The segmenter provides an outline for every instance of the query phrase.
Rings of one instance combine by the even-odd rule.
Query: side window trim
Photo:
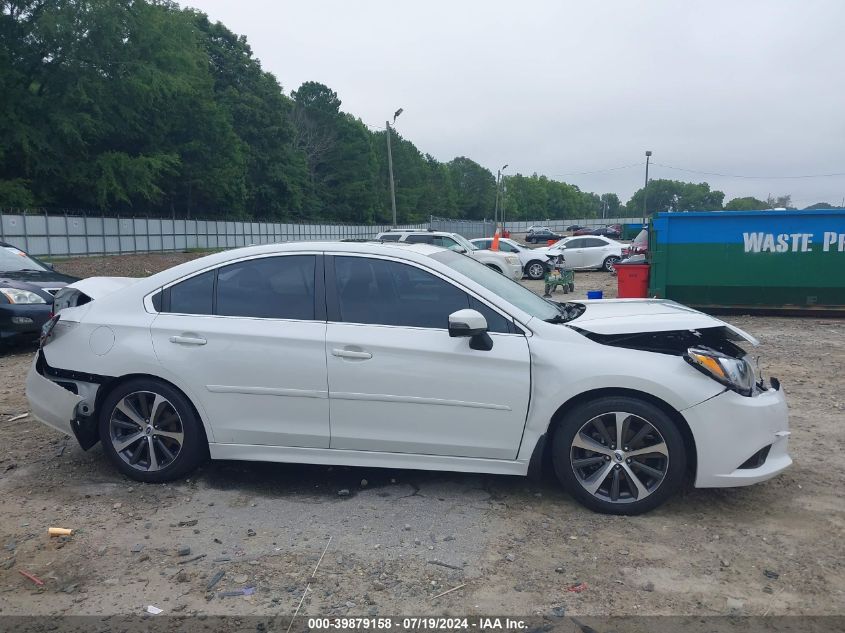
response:
[[[340,322],[340,313],[335,270],[334,259],[335,255],[327,253],[324,256],[325,293],[326,319],[329,322]]]
[[[471,299],[475,299],[500,315],[508,324],[509,334],[526,336],[525,331],[516,322],[512,316],[495,306],[469,289],[444,276],[438,271],[420,265],[416,262],[368,253],[342,253],[332,254],[326,253],[324,257],[325,283],[325,291],[327,311],[327,321],[331,323],[347,323],[341,320],[338,296],[334,261],[334,257],[358,257],[381,260],[408,265],[433,275],[463,292]],[[384,327],[422,329],[443,329],[441,328],[432,328],[378,324],[361,324],[379,327]],[[506,333],[496,332],[489,333],[503,335]]]

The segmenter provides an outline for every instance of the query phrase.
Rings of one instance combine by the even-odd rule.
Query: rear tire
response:
[[[604,261],[602,265],[602,269],[608,272],[614,272],[615,268],[615,264],[620,261],[620,258],[615,256],[608,256]]]
[[[672,419],[660,408],[646,401],[626,396],[609,396],[578,405],[566,414],[554,433],[552,451],[554,470],[563,487],[583,505],[596,512],[620,515],[637,515],[653,509],[665,502],[683,484],[687,460],[682,436]]]
[[[187,397],[172,385],[154,378],[136,378],[123,383],[106,396],[100,406],[99,417],[99,433],[103,448],[108,457],[123,474],[138,481],[152,483],[165,482],[180,478],[197,468],[208,457],[208,443],[199,419]]]

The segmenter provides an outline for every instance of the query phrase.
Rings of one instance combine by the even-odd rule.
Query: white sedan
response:
[[[499,250],[504,253],[509,253],[514,254],[518,257],[524,273],[528,278],[536,280],[543,278],[548,268],[547,264],[548,259],[540,249],[533,249],[519,243],[509,238],[500,238],[499,243]],[[469,241],[479,249],[491,249],[494,238],[477,238]]]
[[[142,482],[162,482],[187,475],[207,458],[477,472],[517,475],[537,474],[548,463],[571,495],[595,511],[622,514],[642,513],[664,502],[690,475],[697,487],[740,486],[769,479],[788,467],[788,416],[784,394],[776,380],[764,381],[738,342],[757,343],[751,336],[713,317],[666,300],[615,300],[554,304],[463,254],[423,244],[306,242],[249,247],[217,253],[142,279],[90,277],[57,293],[55,315],[45,326],[40,349],[27,376],[26,391],[35,418],[77,439],[84,450],[101,441],[105,454],[123,474]]]
[[[555,255],[563,253],[567,266],[574,269],[603,269],[609,272],[613,270],[614,266],[622,257],[623,249],[625,245],[615,240],[602,236],[577,236],[564,238],[550,246],[533,249],[536,253]]]

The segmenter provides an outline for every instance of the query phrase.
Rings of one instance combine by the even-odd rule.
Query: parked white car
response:
[[[737,342],[757,343],[751,336],[718,319],[666,300],[605,300],[557,304],[544,299],[465,255],[428,245],[327,242],[302,242],[249,247],[217,253],[145,278],[89,278],[58,291],[55,316],[45,325],[41,346],[25,382],[32,414],[39,420],[77,439],[85,450],[101,440],[106,456],[127,476],[143,482],[165,482],[188,474],[206,458],[477,472],[517,475],[536,474],[548,462],[565,488],[586,506],[605,513],[634,514],[659,506],[690,474],[697,487],[739,486],[767,480],[789,467],[787,405],[777,380],[764,381]]]
[[[536,249],[532,249],[509,238],[500,238],[499,243],[499,250],[504,253],[510,253],[514,254],[518,257],[525,276],[535,280],[542,279],[548,269],[548,259],[542,253],[538,253]],[[490,249],[494,238],[477,238],[469,241],[479,249]]]
[[[626,245],[613,239],[602,236],[578,236],[564,238],[550,246],[533,249],[536,253],[551,254],[558,254],[563,253],[567,266],[574,269],[603,269],[609,272],[613,270],[614,266],[622,257],[623,249]]]
[[[480,249],[462,236],[456,233],[427,230],[398,230],[378,233],[376,239],[383,241],[395,241],[409,243],[423,243],[450,249],[467,255],[496,271],[506,275],[515,280],[521,279],[523,275],[522,266],[517,256],[506,253]]]

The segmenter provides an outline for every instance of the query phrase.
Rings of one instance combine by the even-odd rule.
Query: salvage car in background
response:
[[[512,254],[481,249],[462,236],[456,233],[428,230],[398,230],[379,233],[376,239],[384,241],[396,241],[410,244],[414,243],[429,244],[453,250],[467,255],[494,270],[516,280],[522,279],[523,273],[522,266],[518,257]]]
[[[60,288],[78,279],[54,271],[52,266],[30,256],[22,250],[8,243],[0,242],[0,347],[17,340],[37,339],[43,325],[51,315],[53,296]]]
[[[630,244],[624,247],[622,252],[623,258],[627,258],[638,255],[646,256],[648,253],[648,230],[645,228],[641,230]]]
[[[533,249],[535,253],[545,256],[556,255],[563,253],[568,267],[574,269],[602,269],[609,272],[614,270],[614,265],[622,258],[625,245],[610,238],[599,236],[589,236],[587,237],[571,237],[565,238],[550,246]]]
[[[558,233],[552,231],[546,227],[531,227],[527,233],[525,239],[526,242],[531,243],[542,243],[547,242],[550,240],[560,240],[563,236]]]
[[[583,504],[601,513],[636,514],[656,507],[676,491],[689,473],[698,487],[739,486],[767,480],[789,467],[787,406],[778,381],[765,382],[739,342],[758,344],[750,335],[710,315],[664,300],[602,300],[560,304],[547,301],[462,253],[423,244],[387,243],[301,242],[249,247],[217,253],[142,279],[90,278],[58,292],[55,317],[44,327],[41,347],[27,377],[26,391],[34,417],[65,433],[75,435],[85,450],[101,440],[106,456],[127,476],[145,482],[162,482],[185,476],[207,458],[458,471],[526,475],[549,463],[566,489]]]
[[[543,279],[548,267],[546,263],[547,259],[533,249],[521,244],[510,238],[500,238],[498,247],[501,252],[514,254],[518,257],[523,269],[525,276],[534,280]],[[493,242],[493,238],[477,238],[469,241],[479,249],[490,249]]]
[[[603,225],[599,226],[585,227],[578,229],[573,232],[573,236],[589,236],[587,235],[602,236],[615,239],[620,238],[622,233],[622,227],[619,223],[612,225]]]

